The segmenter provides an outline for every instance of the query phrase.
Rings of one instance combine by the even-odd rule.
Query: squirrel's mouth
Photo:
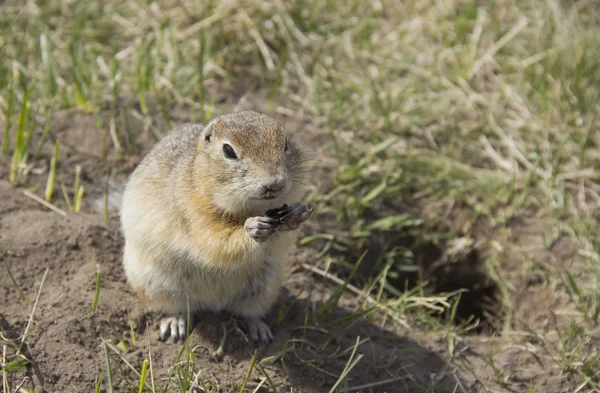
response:
[[[279,198],[283,197],[287,193],[288,189],[286,183],[281,185],[273,186],[263,186],[255,195],[255,199],[265,201],[272,201]]]
[[[271,201],[276,199],[282,196],[283,194],[284,193],[274,192],[269,192],[267,193],[261,193],[252,197],[253,200],[260,201]]]

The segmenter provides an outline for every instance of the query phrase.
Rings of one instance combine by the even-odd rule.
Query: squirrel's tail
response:
[[[126,179],[117,181],[109,178],[105,192],[93,201],[92,206],[93,210],[97,213],[117,213],[120,211],[126,184]]]

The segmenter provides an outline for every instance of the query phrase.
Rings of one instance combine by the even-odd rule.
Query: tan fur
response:
[[[156,145],[133,173],[124,192],[121,210],[121,220],[125,241],[123,262],[127,279],[132,286],[142,293],[154,309],[170,315],[186,312],[188,301],[192,311],[204,309],[219,310],[226,309],[246,317],[260,317],[269,310],[276,298],[282,283],[286,253],[295,242],[295,231],[276,232],[262,243],[250,237],[243,226],[249,217],[263,216],[267,209],[297,202],[304,192],[293,179],[304,174],[303,155],[292,140],[288,140],[289,152],[284,154],[285,136],[282,125],[265,115],[249,111],[234,113],[216,118],[209,123],[212,135],[206,143],[204,131],[208,125],[187,124],[175,129]],[[286,178],[286,187],[281,195],[271,200],[260,199],[259,186],[275,178]],[[231,144],[240,160],[234,162],[223,157],[222,143]]]

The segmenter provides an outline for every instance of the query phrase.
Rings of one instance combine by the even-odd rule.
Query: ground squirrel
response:
[[[185,124],[173,130],[157,143],[131,175],[124,190],[120,215],[125,242],[123,263],[128,282],[146,299],[151,307],[163,315],[160,325],[160,338],[184,338],[186,334],[186,318],[188,307],[193,314],[203,310],[219,311],[226,310],[246,319],[252,340],[272,340],[270,328],[262,319],[277,298],[283,278],[285,255],[295,241],[300,224],[310,216],[310,209],[296,202],[303,194],[307,173],[305,154],[284,132],[282,124],[266,115],[251,111],[242,111],[216,117],[206,124]]]

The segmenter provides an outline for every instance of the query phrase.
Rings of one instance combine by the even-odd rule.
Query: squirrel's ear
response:
[[[215,120],[213,120],[206,125],[198,141],[197,142],[197,147],[198,151],[200,151],[208,144],[212,141],[214,133],[214,126]]]
[[[213,138],[213,123],[215,122],[210,122],[205,128],[203,134],[203,138],[204,142],[211,142],[212,136]]]

